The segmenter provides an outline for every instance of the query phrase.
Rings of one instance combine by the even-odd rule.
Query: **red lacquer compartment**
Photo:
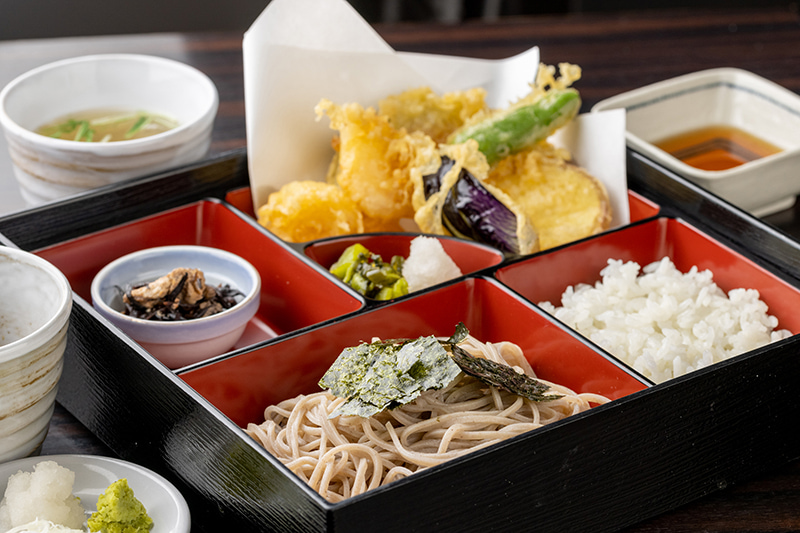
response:
[[[137,220],[36,251],[38,255],[53,263],[67,276],[74,291],[91,303],[90,287],[92,280],[99,270],[111,261],[132,252],[153,247],[173,245],[198,245],[222,249],[238,255],[250,262],[259,271],[262,281],[260,306],[235,348],[243,347],[322,322],[360,309],[363,303],[335,283],[324,273],[279,241],[267,235],[251,221],[242,218],[219,201],[206,200]]]
[[[486,342],[512,341],[520,346],[539,377],[567,386],[577,392],[594,392],[616,399],[645,388],[644,384],[616,362],[595,351],[544,316],[533,306],[510,293],[495,282],[481,278],[469,278],[437,290],[358,314],[285,339],[180,372],[179,376],[239,426],[262,421],[264,407],[295,396],[319,391],[318,381],[343,349],[374,338],[414,338],[425,335],[450,336],[458,322],[463,322],[477,339]]]
[[[249,187],[245,187],[228,191],[224,200],[234,207],[246,214],[255,217],[254,209],[251,190]]]
[[[629,191],[628,193],[630,220],[631,222],[635,222],[656,216],[657,216],[660,210],[659,206],[650,200],[633,191]]]
[[[727,294],[735,288],[756,289],[768,308],[768,313],[775,316],[779,322],[776,329],[787,329],[793,334],[800,332],[800,316],[796,311],[800,305],[800,290],[733,250],[680,220],[662,217],[636,224],[548,253],[530,257],[499,268],[495,273],[497,279],[533,303],[548,302],[560,307],[565,288],[582,284],[593,284],[601,279],[600,271],[608,265],[609,259],[636,262],[642,267],[666,257],[671,259],[677,270],[685,274],[695,265],[699,271],[708,270],[713,274],[713,282]]]
[[[313,242],[304,247],[304,253],[327,270],[336,262],[347,247],[357,243],[362,245],[372,252],[381,256],[383,260],[388,262],[393,256],[397,255],[408,258],[412,241],[419,236],[418,234],[402,233],[375,233],[345,236],[327,239]],[[471,241],[450,237],[430,235],[430,237],[438,239],[447,255],[454,261],[464,276],[486,268],[498,265],[503,261],[504,257],[500,251],[494,248]]]

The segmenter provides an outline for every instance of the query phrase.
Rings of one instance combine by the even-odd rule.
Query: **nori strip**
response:
[[[345,348],[319,382],[320,388],[329,389],[335,396],[349,400],[330,415],[331,418],[341,415],[354,415],[368,417],[387,409],[392,409],[412,401],[426,390],[443,388],[452,382],[462,372],[477,378],[490,386],[500,388],[534,401],[546,401],[558,399],[560,395],[546,395],[549,386],[525,374],[516,372],[512,367],[472,356],[457,345],[467,337],[470,331],[460,322],[453,335],[444,342],[431,335],[415,339],[394,339],[361,344],[355,347]]]
[[[367,417],[412,401],[424,390],[440,388],[449,384],[459,375],[460,369],[435,337],[429,336],[414,340],[380,341],[345,349],[319,382],[320,387],[330,389],[333,394],[349,400],[333,413],[331,418],[341,414]]]
[[[514,368],[485,359],[475,357],[453,343],[450,347],[452,358],[465,373],[477,378],[486,383],[497,388],[502,389],[530,400],[538,402],[555,400],[562,397],[561,395],[545,394],[551,387],[521,372],[517,372]]]

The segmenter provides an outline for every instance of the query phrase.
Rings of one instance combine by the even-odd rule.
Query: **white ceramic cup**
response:
[[[58,61],[32,70],[15,79],[0,92],[0,121],[7,139],[14,172],[24,199],[32,206],[99,187],[173,168],[199,160],[207,153],[218,106],[218,93],[212,81],[200,71],[180,62],[153,56],[126,54],[101,54]],[[178,127],[149,137],[115,142],[80,142],[48,137],[35,133],[37,128],[72,113],[91,110],[140,110],[173,118],[178,122]]]
[[[34,452],[45,438],[54,407],[58,383],[61,375],[69,321],[72,305],[72,292],[65,276],[54,266],[36,255],[0,245],[0,462],[27,456]]]

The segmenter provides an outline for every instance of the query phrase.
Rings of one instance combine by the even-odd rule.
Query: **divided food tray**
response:
[[[799,457],[800,448],[793,431],[800,411],[799,317],[792,311],[800,307],[800,245],[779,231],[630,151],[628,162],[632,222],[627,226],[546,252],[510,259],[484,246],[446,238],[443,243],[466,275],[387,303],[366,299],[328,274],[327,267],[349,243],[359,241],[383,255],[408,252],[409,234],[339,238],[304,244],[285,244],[255,223],[249,201],[246,154],[238,150],[207,162],[1,218],[0,235],[11,244],[49,259],[68,276],[76,296],[58,401],[121,457],[158,471],[180,487],[192,509],[194,531],[461,531],[465,530],[612,531],[645,519]],[[336,504],[326,502],[241,430],[249,422],[261,422],[266,405],[318,389],[317,381],[343,348],[376,336],[386,338],[450,335],[459,320],[481,341],[511,340],[522,347],[539,376],[584,391],[606,394],[614,401]],[[694,265],[711,270],[722,289],[755,288],[791,337],[657,386],[537,307],[537,301],[557,301],[567,285],[594,282],[609,258],[651,263],[666,255],[683,271]],[[261,307],[237,346],[227,354],[172,372],[93,311],[88,290],[93,276],[105,263],[134,250],[168,244],[199,244],[227,249],[253,262],[264,279]]]

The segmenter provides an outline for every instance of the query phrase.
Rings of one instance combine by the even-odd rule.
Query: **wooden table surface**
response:
[[[578,85],[587,111],[600,100],[628,90],[690,72],[717,67],[738,67],[758,74],[800,94],[800,18],[795,10],[771,8],[750,10],[690,11],[554,15],[505,19],[493,23],[471,22],[456,26],[415,23],[376,27],[379,33],[398,50],[488,58],[505,58],[538,44],[544,63],[572,62],[582,66],[584,75]],[[219,90],[221,101],[210,151],[215,154],[245,146],[245,130],[241,46],[241,34],[223,33],[196,34],[164,34],[12,41],[0,42],[0,86],[29,69],[57,59],[92,53],[119,52],[145,53],[172,58],[194,65],[212,78]],[[777,532],[800,531],[800,462],[796,461],[778,470],[711,494],[695,502],[627,529],[630,533],[694,531],[717,532]],[[61,406],[58,405],[42,454],[75,453],[114,455]],[[796,236],[794,209],[771,216],[769,221]],[[10,169],[0,165],[0,180],[10,180]]]

